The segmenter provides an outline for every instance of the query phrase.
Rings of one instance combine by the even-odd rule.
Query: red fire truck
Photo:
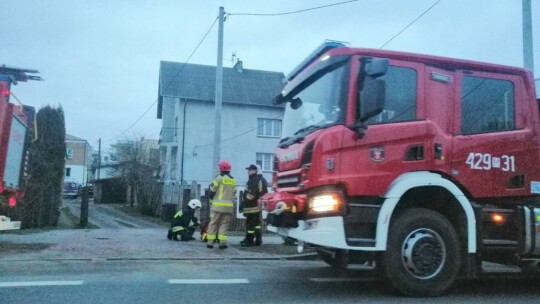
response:
[[[11,217],[16,216],[16,211],[17,200],[21,198],[23,194],[22,187],[27,148],[28,148],[29,137],[28,130],[34,114],[34,109],[30,107],[17,104],[10,103],[11,88],[11,84],[16,84],[20,81],[35,80],[41,80],[40,76],[28,75],[38,73],[36,70],[24,69],[0,65],[0,179],[3,183],[0,183],[0,230],[20,229],[21,221],[11,221]]]
[[[538,267],[536,263],[540,257],[540,117],[532,73],[526,69],[470,61],[382,50],[352,48],[337,42],[326,42],[287,77],[283,90],[272,102],[286,104],[282,130],[283,137],[275,153],[273,182],[276,192],[263,197],[260,202],[268,212],[269,230],[295,240],[301,245],[307,243],[314,245],[322,259],[332,266],[343,267],[350,263],[372,263],[402,293],[413,296],[437,296],[446,291],[458,277],[474,278],[482,275],[482,261],[518,266],[524,270]]]

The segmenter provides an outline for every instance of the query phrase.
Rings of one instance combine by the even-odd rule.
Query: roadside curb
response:
[[[6,259],[0,260],[0,263],[19,262],[42,262],[65,261],[81,262],[110,261],[184,261],[201,261],[222,260],[241,261],[274,260],[317,260],[317,253],[308,253],[306,254],[282,255],[269,256],[239,257],[144,257],[140,258],[130,257],[107,257],[85,258],[47,258],[25,259]]]

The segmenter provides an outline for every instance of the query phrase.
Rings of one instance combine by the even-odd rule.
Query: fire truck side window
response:
[[[386,80],[386,98],[385,107],[382,113],[366,121],[367,125],[391,123],[396,122],[412,121],[416,119],[417,89],[417,74],[415,70],[411,68],[400,67],[396,66],[389,66],[386,74],[378,79]]]
[[[514,90],[512,82],[506,80],[478,77],[466,76],[462,78],[461,93],[461,111],[462,117],[461,130],[462,134],[473,134],[493,132],[514,129]]]

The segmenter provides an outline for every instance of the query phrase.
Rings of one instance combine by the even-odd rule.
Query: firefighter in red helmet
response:
[[[230,162],[223,160],[218,163],[220,173],[214,178],[210,186],[210,200],[211,204],[210,221],[208,228],[207,241],[207,248],[213,248],[214,241],[218,240],[220,249],[224,249],[228,248],[228,238],[227,234],[233,211],[233,201],[236,190],[236,181],[230,173],[231,169],[231,165]]]

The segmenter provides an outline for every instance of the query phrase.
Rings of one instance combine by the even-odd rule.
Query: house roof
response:
[[[161,118],[162,100],[163,96],[184,98],[192,100],[210,101],[214,102],[215,96],[216,66],[212,66],[195,64],[188,64],[173,62],[161,61],[160,68],[160,74],[158,98],[158,118]],[[284,74],[280,72],[265,71],[241,68],[241,61],[233,68],[223,67],[223,84],[222,99],[223,103],[231,103],[253,105],[274,106],[271,102],[272,98],[278,94],[283,86]]]
[[[68,141],[79,141],[86,142],[86,140],[84,139],[82,139],[72,135],[66,133],[65,136],[65,140]]]

